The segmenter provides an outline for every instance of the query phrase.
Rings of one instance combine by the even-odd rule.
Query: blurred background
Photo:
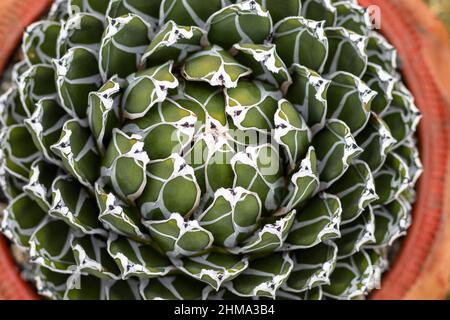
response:
[[[434,13],[446,24],[447,28],[450,33],[450,0],[425,0],[428,4],[433,12]]]

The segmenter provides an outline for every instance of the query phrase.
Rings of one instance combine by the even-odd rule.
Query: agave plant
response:
[[[1,97],[1,184],[10,202],[4,213],[2,233],[29,252],[31,266],[40,295],[56,299],[220,299],[237,298],[310,299],[361,299],[380,284],[381,273],[388,267],[387,254],[394,241],[404,235],[410,224],[415,184],[422,170],[414,135],[420,115],[398,72],[396,50],[372,28],[368,13],[354,1],[316,0],[64,0],[55,2],[47,18],[28,27],[23,38],[24,60],[14,67],[12,88]]]

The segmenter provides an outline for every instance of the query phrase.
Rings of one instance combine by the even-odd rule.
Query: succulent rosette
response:
[[[2,222],[3,233],[30,254],[30,264],[40,294],[55,299],[239,299],[243,298],[304,299],[360,299],[379,286],[382,272],[388,267],[387,252],[396,239],[404,235],[410,224],[415,184],[422,170],[414,135],[420,115],[398,72],[396,50],[372,28],[368,13],[354,1],[311,0],[70,0],[55,2],[47,18],[28,27],[23,38],[24,60],[14,67],[12,88],[1,97],[1,185],[10,201]]]

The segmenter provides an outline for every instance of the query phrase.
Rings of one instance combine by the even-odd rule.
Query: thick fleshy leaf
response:
[[[327,93],[328,106],[327,113],[327,119],[339,119],[345,122],[351,130],[352,134],[356,136],[359,132],[363,130],[369,120],[371,108],[371,102],[377,94],[377,92],[372,90],[360,79],[349,73],[343,72],[338,72],[330,76],[331,83]]]
[[[131,277],[146,278],[156,278],[163,277],[175,269],[175,267],[166,256],[162,254],[149,245],[140,243],[123,237],[119,237],[115,234],[112,233],[108,239],[108,252],[115,260],[120,270],[122,279],[127,279]]]
[[[344,175],[326,191],[339,197],[342,207],[342,224],[346,224],[351,222],[358,218],[367,207],[370,204],[378,199],[375,189],[375,185],[373,176],[369,167],[366,163],[360,160],[354,160]]]
[[[384,71],[382,67],[376,64],[369,62],[366,72],[362,80],[373,90],[378,93],[377,94],[371,103],[371,110],[377,114],[381,114],[386,111],[387,107],[388,109],[393,99],[393,93],[394,87],[396,80],[392,75],[385,71]]]
[[[36,285],[38,294],[44,297],[54,300],[62,300],[66,289],[66,284],[68,279],[71,275],[56,272],[44,267],[38,267],[36,272],[35,279],[34,278]]]
[[[400,145],[412,136],[416,130],[421,118],[421,114],[415,105],[414,99],[404,86],[399,83],[397,83],[394,90],[392,103],[389,107],[381,116],[381,117],[386,123],[390,129],[393,136],[397,141],[396,147]]]
[[[185,220],[179,213],[174,213],[167,220],[155,221],[157,220],[144,221],[144,225],[148,228],[151,236],[166,253],[169,257],[188,256],[195,255],[211,247],[214,239],[211,233],[199,225],[198,221],[194,220]]]
[[[197,118],[193,112],[185,108],[172,99],[168,99],[163,102],[158,104],[151,108],[149,112],[143,117],[130,122],[122,129],[125,133],[141,136],[144,143],[143,149],[152,161],[161,160],[170,157],[172,153],[176,153],[181,154],[185,148],[189,146],[192,141],[194,135]]]
[[[31,136],[25,125],[15,125],[1,129],[0,134],[0,143],[2,151],[0,154],[0,159],[2,170],[5,170],[9,174],[23,181],[28,182],[31,166],[34,161],[40,157],[40,154],[34,144]]]
[[[169,21],[154,38],[142,57],[143,62],[145,62],[147,66],[153,66],[162,64],[169,60],[173,60],[177,64],[186,59],[188,54],[202,50],[202,39],[206,32],[197,27],[191,26],[180,26],[171,21]]]
[[[285,216],[277,220],[273,223],[267,224],[258,230],[254,235],[243,242],[241,247],[233,248],[229,250],[236,254],[260,254],[278,251],[282,248],[296,217],[296,211],[294,210]]]
[[[133,202],[141,196],[147,183],[146,171],[146,167],[149,162],[148,156],[144,150],[144,144],[140,135],[128,135],[118,129],[114,129],[112,138],[102,163],[101,171],[101,175],[109,186],[123,199],[127,201]]]
[[[183,272],[193,278],[206,283],[216,290],[222,287],[224,283],[232,280],[241,274],[249,265],[248,259],[242,256],[219,253],[210,253],[196,257],[191,257],[180,260],[173,261],[176,267]]]
[[[313,20],[309,20],[299,16],[300,17],[289,17],[282,20],[275,26],[274,37],[274,44],[276,45],[278,53],[288,67],[294,64],[299,64],[320,73],[322,72],[328,57],[328,40],[325,34],[323,21],[318,22]]]
[[[205,27],[208,33],[208,38],[210,42],[220,46],[226,50],[230,49],[235,43],[248,43],[261,44],[270,37],[273,28],[272,19],[268,11],[261,8],[261,7],[255,0],[250,0],[228,6],[219,11],[215,12],[208,20]]]
[[[104,30],[104,22],[93,14],[81,13],[76,13],[64,22],[63,26],[58,38],[58,56],[61,57],[71,48],[78,47],[82,47],[93,51],[98,52],[100,48],[100,43]]]
[[[341,227],[341,238],[336,240],[335,241],[339,249],[338,258],[341,259],[349,257],[360,251],[363,248],[375,242],[375,229],[376,231],[375,219],[372,208],[369,206],[357,219],[352,222]]]
[[[107,232],[102,227],[98,219],[98,209],[95,201],[88,192],[75,179],[65,176],[59,176],[53,181],[52,188],[52,205],[49,211],[50,216],[64,221],[73,228],[79,230],[84,234],[94,234],[106,236]]]
[[[81,276],[76,274],[67,280],[67,288],[64,296],[64,300],[140,300],[141,298],[139,292],[139,282],[133,279],[127,280],[113,280],[101,279],[94,276]]]
[[[301,15],[308,19],[319,21],[325,21],[325,27],[333,27],[337,18],[337,12],[336,7],[332,4],[333,0],[302,0],[302,10]]]
[[[382,205],[390,203],[409,187],[411,180],[408,164],[399,156],[393,152],[388,155],[386,162],[382,168],[374,175],[376,192],[380,198],[372,204],[376,205]]]
[[[159,20],[160,6],[163,1],[161,0],[144,1],[140,0],[109,0],[109,6],[107,12],[107,16],[111,18],[117,18],[126,15],[130,13],[140,16],[143,20],[148,22],[154,26],[157,25]]]
[[[56,72],[56,82],[58,91],[58,95],[63,107],[70,116],[85,120],[87,117],[88,98],[90,92],[98,89],[101,85],[102,80],[99,72],[98,65],[97,54],[90,50],[80,47],[76,47],[68,50],[64,56],[60,59],[53,62]]]
[[[289,165],[291,169],[294,169],[301,159],[306,153],[311,140],[311,133],[305,121],[297,112],[293,105],[287,99],[278,100],[278,108],[274,117],[275,130],[274,135],[275,140],[283,147],[287,155]]]
[[[335,269],[331,276],[331,282],[329,286],[323,286],[324,293],[327,297],[344,300],[359,299],[364,297],[368,294],[369,290],[373,289],[374,269],[369,254],[364,251],[362,251],[346,259],[338,261]]]
[[[162,2],[159,14],[160,16],[160,26],[171,20],[180,25],[191,26],[197,26],[203,28],[208,18],[217,11],[230,4],[228,0],[208,0],[207,2],[200,0],[164,0]]]
[[[291,293],[299,293],[316,288],[320,286],[329,284],[329,278],[334,269],[336,263],[338,250],[337,246],[332,242],[325,242],[306,250],[298,250],[292,253],[294,264],[291,274],[286,282],[282,287],[282,289]]]
[[[343,28],[327,28],[325,33],[329,43],[329,51],[328,58],[324,71],[330,74],[340,71],[348,72],[358,77],[362,77],[366,71],[368,59],[366,50],[367,42],[367,37],[359,35],[351,31],[349,31]]]
[[[382,167],[386,159],[388,153],[389,153],[396,142],[392,135],[388,126],[376,114],[372,113],[368,123],[364,129],[356,138],[357,144],[364,150],[359,158],[368,164],[372,172],[375,173]]]
[[[35,230],[29,241],[31,262],[49,269],[56,272],[72,274],[77,268],[76,263],[71,246],[71,242],[75,235],[73,231],[66,223],[61,220],[57,220],[50,218],[45,218]]]
[[[68,7],[69,13],[71,16],[79,12],[83,12],[92,14],[97,16],[98,18],[103,19],[109,4],[110,0],[68,0],[69,3]]]
[[[253,192],[257,193],[263,205],[263,213],[270,211],[275,210],[279,207],[283,193],[284,184],[283,169],[280,162],[280,157],[276,149],[271,144],[264,144],[256,147],[247,147],[245,151],[237,153],[231,160],[231,164],[235,175],[234,187],[239,186]]]
[[[141,295],[144,300],[205,300],[211,287],[199,281],[185,275],[177,275],[175,276],[169,276],[143,280],[140,283],[140,291]]]
[[[215,192],[213,202],[197,219],[202,227],[211,232],[214,236],[214,245],[221,246],[227,248],[232,248],[236,246],[251,235],[256,230],[261,214],[262,206],[261,201],[256,193],[248,191],[242,188],[238,187],[233,189],[220,189]]]
[[[32,66],[26,71],[21,74],[18,79],[18,86],[21,101],[27,115],[31,116],[35,109],[35,104],[44,98],[56,98],[57,94],[55,83],[55,71],[50,65],[38,64]]]
[[[120,235],[122,235],[141,242],[149,242],[149,237],[145,232],[144,228],[140,221],[141,217],[139,210],[135,207],[127,204],[122,201],[113,193],[106,189],[102,182],[95,184],[95,193],[98,206],[100,210],[98,218],[103,224],[104,228]]]
[[[410,186],[413,188],[422,174],[424,169],[420,158],[419,151],[417,148],[417,143],[414,138],[410,138],[404,142],[405,143],[398,147],[393,151],[405,162],[409,169]]]
[[[104,81],[115,75],[122,79],[137,71],[141,62],[142,56],[150,43],[151,33],[151,26],[140,17],[134,14],[129,14],[124,16],[113,18],[107,17],[107,26],[102,38],[99,59],[100,71]]]
[[[142,217],[147,220],[169,219],[171,215],[177,213],[185,217],[189,217],[197,207],[200,201],[201,191],[196,179],[193,168],[188,165],[183,158],[174,152],[168,159],[155,161],[148,165],[147,172],[147,183],[141,197],[139,198],[138,203]]]
[[[335,24],[336,27],[342,27],[346,29],[354,32],[363,36],[367,35],[372,26],[371,23],[370,12],[359,5],[355,2],[349,1],[341,1],[333,4],[337,10],[337,18]]]
[[[289,192],[285,198],[282,207],[287,211],[288,211],[294,208],[300,208],[304,204],[318,191],[320,183],[319,181],[317,169],[317,161],[315,151],[313,147],[310,147],[305,158],[301,161],[300,165],[291,178],[291,182],[289,185]]]
[[[274,128],[274,119],[278,105],[278,101],[282,98],[282,94],[274,87],[260,82],[240,81],[235,88],[225,89],[226,105],[226,112],[233,121],[233,123],[239,130],[255,130],[264,134],[270,134],[270,130]]]
[[[92,190],[93,190],[93,184],[99,176],[100,172],[99,154],[96,148],[94,140],[90,134],[88,127],[78,120],[73,119],[66,122],[63,127],[61,137],[57,143],[51,146],[51,150],[62,159],[64,168],[83,185]]]
[[[287,238],[283,249],[287,250],[304,249],[312,248],[320,243],[332,239],[340,238],[339,228],[341,220],[342,208],[339,199],[335,196],[327,194],[319,194],[319,195],[310,200],[304,208],[298,211],[296,218]]]
[[[243,271],[237,278],[230,282],[225,283],[224,286],[233,293],[241,297],[262,297],[275,298],[277,290],[286,282],[293,268],[294,262],[287,253],[276,253],[267,257],[256,259],[250,262],[248,268]]]
[[[262,7],[264,9],[268,10],[274,22],[278,22],[284,18],[291,16],[301,16],[302,2],[301,0],[286,0],[281,2],[277,0],[256,0]]]
[[[108,253],[106,244],[104,240],[94,236],[85,236],[76,237],[72,240],[71,244],[73,251],[74,257],[78,267],[77,271],[84,272],[102,279],[113,279],[118,280],[120,277],[120,272],[113,258]]]
[[[169,89],[175,89],[178,85],[178,81],[172,72],[173,63],[169,61],[165,64],[132,74],[127,79],[128,86],[124,93],[122,102],[124,111],[124,115],[126,118],[133,119],[141,118],[146,115],[151,108],[156,104],[162,102],[166,99],[167,95]]]
[[[318,161],[318,171],[320,176],[321,186],[322,190],[327,188],[340,178],[347,170],[352,160],[361,154],[363,150],[357,145],[349,127],[342,121],[332,119],[334,120],[328,120],[324,129],[317,134],[312,140],[312,144],[315,148]]]
[[[32,198],[23,193],[12,200],[7,208],[3,212],[3,217],[1,221],[1,232],[12,241],[18,245],[28,248],[29,244],[28,242],[36,229],[47,215]]]
[[[374,209],[375,223],[375,242],[374,247],[381,247],[390,246],[399,238],[405,235],[411,223],[410,207],[406,200],[401,197],[385,206],[379,206]]]
[[[25,59],[30,65],[39,64],[51,64],[52,59],[57,57],[57,39],[60,32],[61,26],[58,22],[48,21],[43,21],[37,22],[29,26],[25,31],[22,44],[22,49],[25,54]]]
[[[59,168],[52,165],[48,163],[41,159],[38,159],[32,164],[30,172],[29,182],[23,187],[23,191],[31,198],[46,212],[50,211],[51,205],[51,200],[52,184],[55,178],[61,173]]]
[[[213,86],[222,86],[228,88],[235,88],[239,79],[252,73],[252,70],[240,64],[228,53],[216,45],[212,47],[194,54],[187,59],[182,69],[182,74],[184,78],[190,81],[197,81],[206,82]]]
[[[288,70],[286,66],[279,56],[276,51],[276,46],[272,44],[256,45],[258,44],[235,44],[232,49],[237,51],[236,60],[242,64],[252,69],[253,73],[252,75],[255,79],[267,82],[280,88],[284,92],[291,83],[292,81]]]
[[[121,88],[119,83],[117,77],[113,77],[102,86],[98,91],[90,92],[87,112],[90,129],[96,141],[97,146],[101,153],[104,153],[111,138],[113,129],[119,125],[122,115],[120,104],[121,94]]]
[[[11,88],[0,96],[0,124],[4,127],[22,123],[24,119],[28,117],[28,110],[25,109],[20,99],[20,94],[18,88]]]
[[[312,133],[315,134],[324,127],[328,108],[327,95],[327,91],[331,81],[324,79],[317,73],[303,66],[296,64],[294,64],[291,69],[293,74],[293,82],[286,94],[286,98],[291,102],[302,116],[310,128]]]
[[[397,52],[394,47],[390,44],[388,42],[383,36],[376,32],[372,32],[369,34],[369,38],[367,46],[367,51],[369,62],[374,63],[382,67],[386,71],[390,73],[394,72],[397,68]]]
[[[23,120],[30,133],[35,145],[39,150],[47,161],[48,161],[59,166],[62,164],[61,160],[55,155],[51,149],[51,146],[58,142],[60,138],[64,124],[71,118],[59,104],[56,99],[51,98],[47,99],[43,99],[36,103],[36,108],[30,118]]]

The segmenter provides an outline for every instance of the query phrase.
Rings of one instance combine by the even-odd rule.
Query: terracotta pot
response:
[[[382,32],[397,48],[402,62],[403,73],[408,86],[412,91],[423,116],[419,131],[422,159],[425,171],[417,186],[418,197],[413,214],[413,224],[406,238],[399,256],[390,270],[384,277],[382,289],[372,294],[372,299],[442,299],[447,292],[450,276],[450,103],[450,43],[444,27],[431,13],[421,0],[359,0],[363,6],[377,5],[381,10]],[[51,0],[0,0],[0,72],[16,49],[24,27],[40,16],[47,8]],[[0,237],[0,299],[37,299],[37,295],[20,277],[5,240]]]

